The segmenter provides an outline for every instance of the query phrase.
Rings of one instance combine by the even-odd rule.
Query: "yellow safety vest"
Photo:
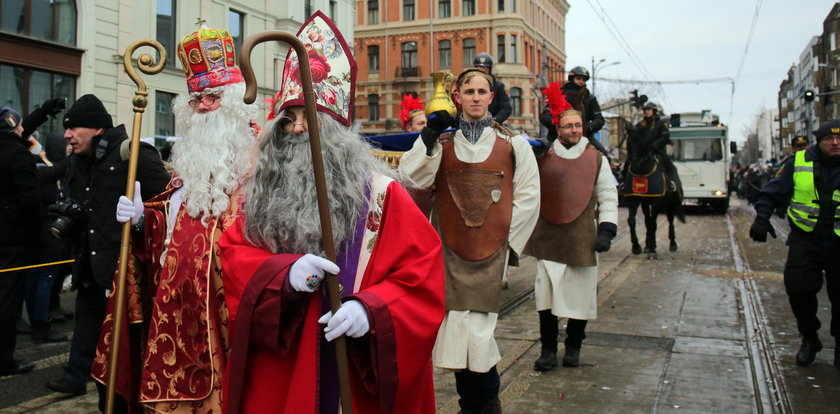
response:
[[[792,199],[788,208],[788,216],[795,225],[806,232],[812,232],[816,226],[819,215],[819,192],[816,188],[814,177],[814,162],[805,160],[805,151],[797,151],[795,155],[793,169],[793,182],[794,186]],[[840,190],[835,189],[832,195],[832,199],[838,206],[834,212],[834,218],[833,229],[836,235],[840,236]]]

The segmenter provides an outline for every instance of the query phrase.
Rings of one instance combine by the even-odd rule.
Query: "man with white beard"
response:
[[[166,190],[143,204],[138,187],[133,201],[123,196],[117,205],[117,221],[133,223],[132,256],[136,259],[129,264],[128,331],[123,339],[131,351],[121,352],[120,371],[133,375],[119,375],[116,391],[132,405],[143,405],[148,412],[221,413],[222,384],[228,353],[227,312],[218,253],[218,239],[239,213],[242,202],[241,185],[252,169],[256,155],[257,129],[251,120],[256,114],[256,106],[243,104],[244,84],[239,68],[234,65],[234,51],[232,39],[226,30],[204,28],[185,37],[178,46],[178,53],[188,78],[189,95],[177,98],[172,106],[182,137],[173,147],[172,164],[175,172]],[[110,314],[103,327],[93,373],[98,382],[106,382],[113,319]],[[108,312],[114,308],[111,299]]]
[[[308,49],[316,91],[318,128],[321,138],[334,241],[337,249],[336,263],[324,259],[309,135],[312,126],[306,119],[295,53],[288,57],[274,113],[278,116],[261,138],[259,161],[245,188],[244,214],[224,232],[220,241],[226,299],[230,310],[231,354],[224,390],[227,413],[339,413],[339,396],[334,339],[346,334],[353,410],[358,413],[435,413],[434,388],[430,355],[443,313],[443,266],[440,238],[386,165],[374,157],[360,135],[348,129],[355,79],[355,63],[343,38],[330,20],[319,11],[297,33]],[[333,317],[322,281],[326,272],[338,275],[343,304]],[[331,97],[347,97],[340,105],[332,105]]]

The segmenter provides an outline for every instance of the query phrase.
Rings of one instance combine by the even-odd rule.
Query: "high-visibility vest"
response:
[[[819,192],[815,186],[814,173],[814,162],[805,160],[805,151],[797,151],[795,155],[793,169],[793,196],[788,211],[788,216],[795,225],[805,232],[812,232],[816,226],[820,211],[819,201]],[[832,199],[837,206],[834,211],[833,231],[840,237],[840,189],[835,189],[832,194]]]

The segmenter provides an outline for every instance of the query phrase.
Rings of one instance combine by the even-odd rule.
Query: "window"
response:
[[[47,99],[58,98],[66,98],[68,109],[75,100],[76,80],[74,76],[38,70],[33,70],[18,66],[0,64],[0,101],[2,105],[11,107],[21,111],[24,116],[28,115],[31,111],[37,108]],[[55,119],[48,117],[47,121],[39,129],[42,137],[51,132],[63,133],[63,117],[59,115]]]
[[[175,0],[157,0],[156,11],[156,39],[163,47],[169,57],[167,61],[167,66],[175,66],[175,47],[177,44],[175,36]]]
[[[371,94],[367,96],[368,102],[368,110],[369,114],[368,119],[370,121],[379,121],[379,94]]]
[[[330,18],[335,21],[336,19],[337,21],[337,2],[334,0],[330,0],[329,5],[330,14]]]
[[[509,95],[511,108],[512,112],[511,111],[511,116],[522,116],[522,109],[521,94],[522,96],[521,88],[516,87],[512,87],[509,91]]]
[[[451,17],[451,0],[439,0],[438,18],[446,18]]]
[[[379,45],[372,45],[368,47],[367,51],[368,55],[368,69],[369,73],[379,73]]]
[[[305,19],[309,19],[311,17],[312,13],[312,4],[311,0],[305,0],[304,3],[304,7]]]
[[[463,40],[463,64],[464,68],[472,67],[473,61],[475,57],[476,51],[476,42],[474,38],[467,38]]]
[[[451,68],[451,40],[441,40],[438,45],[439,55],[439,66],[442,68]]]
[[[517,0],[511,0],[511,12],[516,13],[517,11]]]
[[[415,20],[415,0],[403,0],[403,21],[411,21]]]
[[[720,139],[710,138],[704,138],[702,139],[674,139],[673,158],[674,161],[717,161],[723,158],[722,148]]]
[[[517,35],[511,35],[511,57],[509,61],[514,63],[517,62],[517,52],[518,54],[517,45]]]
[[[18,0],[0,0],[0,30],[7,32],[74,46],[76,45],[76,25],[77,13],[74,1]]]
[[[498,12],[504,12],[505,8],[505,0],[498,0],[498,4],[497,8]]]
[[[379,9],[377,0],[369,0],[368,3],[368,24],[374,25],[379,23]]]
[[[475,0],[463,0],[462,7],[462,16],[470,16],[475,15]]]
[[[157,91],[155,94],[155,138],[158,139],[164,138],[175,135],[175,119],[172,110],[172,102],[175,98],[177,94]],[[160,148],[164,144],[156,142],[156,146]]]
[[[418,63],[417,50],[417,43],[413,41],[402,43],[401,47],[402,53],[402,77],[418,76],[417,63]]]
[[[244,24],[245,14],[234,10],[229,10],[229,31],[234,43],[235,51],[239,53],[244,37]]]
[[[505,36],[506,35],[502,34],[497,36],[497,58],[499,63],[503,63],[506,61],[505,58]]]

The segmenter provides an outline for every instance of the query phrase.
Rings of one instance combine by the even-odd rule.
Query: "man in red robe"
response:
[[[172,107],[181,137],[173,146],[172,161],[174,175],[165,191],[144,204],[137,190],[133,201],[122,196],[117,207],[117,221],[133,223],[132,254],[135,260],[129,263],[128,319],[124,324],[116,391],[126,400],[131,410],[167,413],[219,413],[222,409],[222,380],[229,350],[227,316],[217,242],[223,230],[233,223],[241,208],[241,186],[255,163],[258,131],[253,123],[257,108],[243,103],[245,85],[239,68],[234,65],[233,41],[227,30],[202,28],[183,38],[177,52],[187,73],[189,94],[177,97]],[[95,379],[103,383],[107,382],[115,297],[111,296],[92,372]]]
[[[275,107],[276,118],[261,139],[259,161],[245,188],[244,214],[223,234],[220,241],[225,292],[230,313],[231,351],[225,383],[226,413],[339,413],[339,398],[334,339],[346,334],[353,408],[355,413],[435,413],[431,353],[444,310],[443,262],[439,237],[403,188],[392,176],[395,172],[372,155],[360,135],[348,129],[351,104],[332,109],[324,96],[352,96],[352,82],[317,83],[318,126],[322,143],[334,240],[337,250],[336,264],[323,258],[318,208],[303,101],[296,75],[296,58],[293,53],[286,63],[282,86]],[[298,35],[310,51],[310,59],[326,71],[325,79],[352,79],[355,65],[346,45],[331,21],[318,11]],[[329,302],[321,283],[326,272],[337,274],[341,287],[342,305],[334,316],[329,311]],[[318,39],[325,36],[328,44],[341,44],[344,54],[319,48]]]

